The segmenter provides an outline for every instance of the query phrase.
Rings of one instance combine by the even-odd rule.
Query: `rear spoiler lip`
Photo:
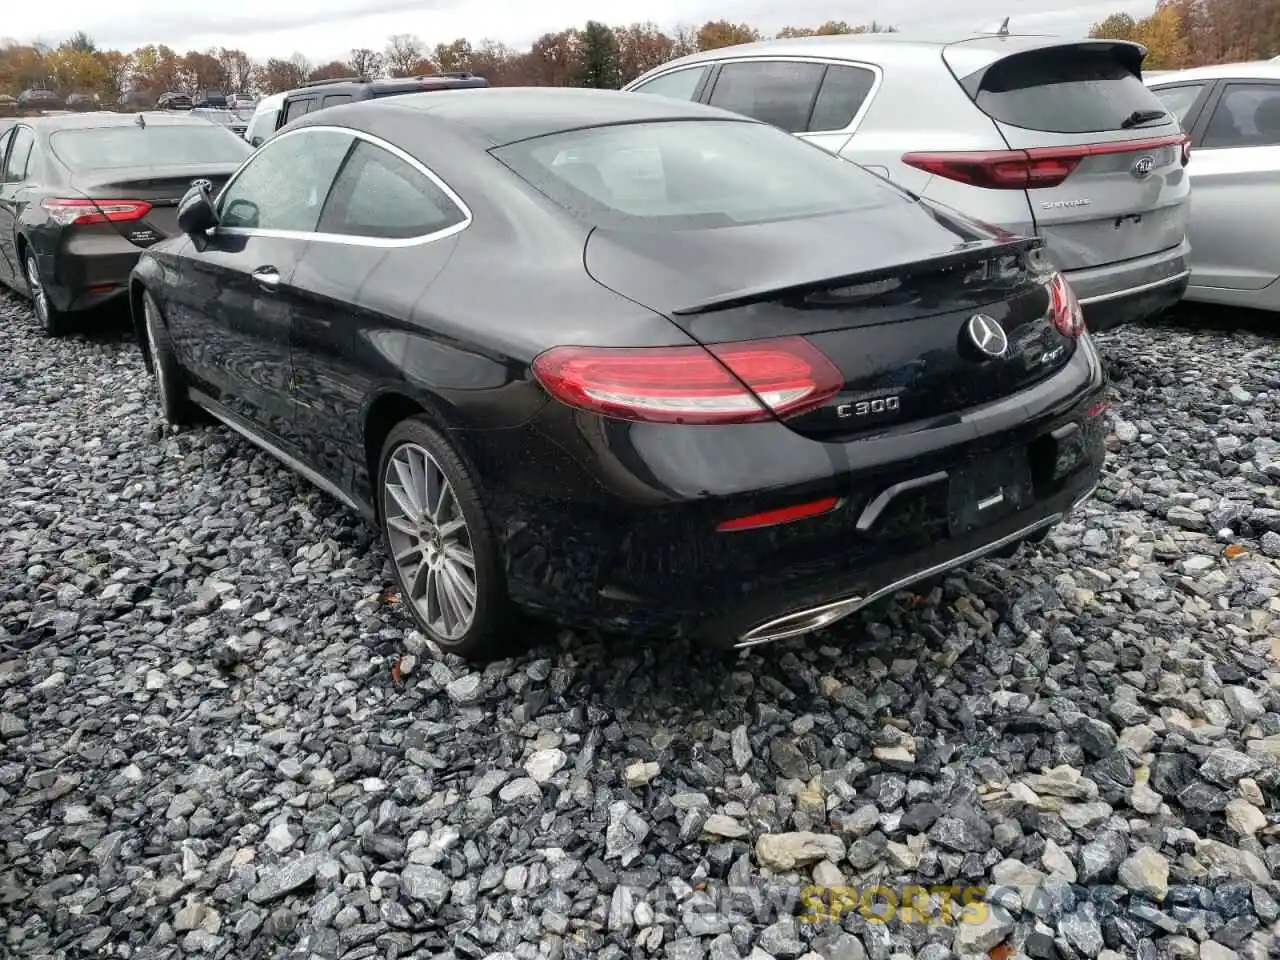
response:
[[[958,71],[958,65],[947,58],[947,50],[963,46],[966,41],[958,41],[943,48],[942,59],[947,69],[973,101],[988,72],[1005,60],[1027,54],[1043,54],[1055,51],[1084,49],[1108,52],[1140,78],[1142,65],[1149,51],[1146,46],[1136,41],[1104,38],[1072,40],[1053,38],[1055,42],[1015,49],[993,57],[962,76]]]
[[[745,288],[670,310],[672,316],[691,316],[781,297],[818,287],[866,282],[888,276],[909,277],[928,271],[958,266],[966,263],[989,259],[998,255],[1024,252],[1043,246],[1042,238],[1031,236],[1027,237],[1013,237],[963,244],[945,253],[895,265],[855,271],[845,274],[823,276],[782,286],[766,285]]]

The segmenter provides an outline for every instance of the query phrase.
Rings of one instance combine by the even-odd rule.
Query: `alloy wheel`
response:
[[[455,493],[435,458],[423,446],[410,442],[397,447],[388,460],[384,476],[383,514],[393,560],[403,589],[426,625],[444,643],[461,640],[474,621],[477,607],[476,565],[469,528]]]
[[[38,317],[42,324],[47,324],[49,315],[49,304],[39,274],[37,262],[34,254],[28,253],[26,265],[29,290]]]

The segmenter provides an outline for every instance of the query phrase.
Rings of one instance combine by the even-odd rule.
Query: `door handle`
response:
[[[280,282],[280,274],[276,268],[269,266],[264,266],[253,271],[252,277],[261,288],[270,291],[274,291],[278,286]]]

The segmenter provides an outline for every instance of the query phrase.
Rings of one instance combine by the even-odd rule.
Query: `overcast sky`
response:
[[[527,47],[539,34],[581,24],[593,16],[615,24],[651,19],[664,28],[722,18],[751,23],[766,33],[788,25],[814,25],[833,18],[861,24],[874,19],[904,29],[954,29],[965,32],[991,28],[1008,14],[1015,30],[1081,36],[1091,24],[1118,10],[1143,15],[1155,6],[1152,0],[869,0],[855,4],[826,0],[617,0],[603,6],[596,0],[556,0],[552,4],[523,0],[361,0],[217,0],[207,3],[176,3],[171,0],[127,0],[120,6],[95,0],[59,0],[40,4],[11,0],[0,24],[0,36],[24,42],[39,41],[54,45],[77,29],[83,29],[101,46],[128,50],[149,43],[165,43],[181,52],[215,46],[239,47],[257,59],[300,52],[314,62],[345,57],[351,48],[364,46],[382,50],[390,33],[413,33],[432,45],[464,36],[474,42],[486,37],[517,47]]]

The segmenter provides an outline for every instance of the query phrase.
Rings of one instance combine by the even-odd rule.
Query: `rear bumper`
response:
[[[53,252],[40,252],[37,245],[37,259],[47,295],[58,310],[65,311],[87,310],[127,294],[130,273],[143,250],[120,235],[85,231],[81,236],[69,232]]]
[[[687,635],[715,644],[734,644],[775,618],[846,600],[844,615],[892,590],[1048,530],[1097,484],[1103,460],[1103,420],[1097,407],[1106,383],[1100,361],[1086,337],[1066,368],[1022,393],[920,429],[840,443],[810,440],[777,423],[708,428],[610,422],[590,426],[562,406],[551,404],[526,430],[474,432],[461,440],[476,463],[502,549],[511,596],[521,606],[568,622],[649,635]],[[948,497],[961,469],[1014,448],[1028,450],[1034,493],[978,528],[953,536]],[[839,497],[839,507],[820,516],[771,527],[726,533],[715,530],[721,521],[825,498]],[[775,639],[771,628],[753,639]]]
[[[1187,287],[1190,276],[1190,245],[1185,239],[1179,246],[1148,256],[1100,267],[1064,272],[1082,305],[1088,327],[1095,332],[1148,318],[1178,303]]]
[[[1091,495],[1097,483],[1097,469],[1079,469],[1061,489],[1037,502],[1034,507],[963,537],[938,542],[907,556],[888,558],[847,577],[814,586],[813,596],[839,600],[821,599],[815,604],[798,597],[788,598],[784,607],[780,596],[765,596],[701,625],[701,630],[711,642],[743,648],[769,643],[828,627],[885,597],[923,581],[990,555],[1007,555],[1025,541],[1039,539]]]

